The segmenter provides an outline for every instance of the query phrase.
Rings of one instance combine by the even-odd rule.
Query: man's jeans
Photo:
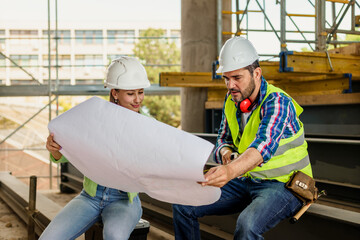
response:
[[[173,210],[175,237],[178,240],[191,240],[200,239],[200,235],[198,218],[207,215],[225,215],[229,214],[240,213],[237,220],[236,227],[234,235],[234,239],[263,239],[262,234],[270,229],[284,219],[292,216],[301,208],[302,202],[296,198],[293,194],[284,187],[285,184],[277,181],[263,180],[253,180],[248,178],[240,179],[236,178],[221,188],[222,193],[220,199],[215,203],[208,205],[193,207],[195,206],[173,205]]]
[[[127,193],[114,189],[105,187],[98,185],[96,196],[94,197],[89,196],[84,190],[76,197],[69,202],[57,215],[51,222],[40,237],[41,240],[64,240],[77,238],[96,222],[102,220],[104,226],[103,231],[104,239],[110,240],[111,239],[128,239],[131,233],[140,219],[142,214],[141,204],[138,196],[135,197],[133,203],[130,204]]]

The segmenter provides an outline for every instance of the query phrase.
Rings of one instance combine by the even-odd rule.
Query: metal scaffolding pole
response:
[[[49,73],[48,80],[48,86],[49,110],[49,120],[50,122],[52,118],[51,113],[51,94],[52,96],[51,87],[51,36],[50,38],[51,31],[50,33],[51,28],[50,23],[51,25],[50,16],[50,0],[48,0],[48,75]],[[49,179],[50,189],[52,189],[52,162],[49,158]]]
[[[55,60],[56,78],[55,90],[56,92],[58,91],[59,81],[59,71],[58,52],[58,42],[59,38],[58,33],[58,2],[59,1],[55,0],[55,32],[56,56]],[[56,95],[56,116],[58,116],[58,110],[59,102],[58,95]],[[59,164],[57,164],[57,174],[58,176],[60,175],[60,171]],[[59,178],[57,178],[57,186],[60,186],[60,183]],[[52,179],[51,176],[50,179]]]
[[[220,52],[222,45],[222,0],[217,0],[217,52],[219,56]]]
[[[280,13],[281,11],[280,18],[280,38],[281,51],[287,51],[286,36],[286,0],[281,0],[280,3]]]
[[[327,34],[325,30],[325,0],[316,0],[315,6],[316,18],[316,24],[315,28],[316,36],[317,42],[316,40],[315,50],[318,51],[325,51],[326,49],[326,36]]]

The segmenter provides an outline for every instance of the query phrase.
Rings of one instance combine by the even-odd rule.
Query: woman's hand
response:
[[[47,139],[46,146],[47,149],[57,161],[58,160],[62,157],[62,154],[58,151],[61,150],[61,146],[55,142],[53,138],[54,136],[54,135],[52,132],[48,137]]]

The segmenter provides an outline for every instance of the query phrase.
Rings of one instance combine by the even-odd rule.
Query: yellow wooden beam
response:
[[[233,34],[237,36],[244,35],[246,35],[246,33],[238,32],[229,32],[223,31],[222,34],[225,35],[232,35]]]
[[[225,87],[225,84],[223,79],[217,79],[213,80],[211,72],[161,72],[160,75],[160,86],[179,87]]]
[[[360,78],[360,56],[337,54],[329,54],[331,66],[326,53],[321,52],[286,52],[281,56],[283,64],[282,69],[287,72],[310,73],[320,73],[327,74],[331,73],[340,74],[350,73],[356,78]],[[332,65],[333,69],[330,69]]]
[[[225,14],[234,14],[238,15],[240,14],[244,14],[245,12],[244,10],[240,10],[235,12],[233,11],[229,11],[223,10],[222,13]],[[260,13],[263,11],[259,10],[247,10],[247,12],[256,12]]]
[[[314,14],[293,14],[289,13],[288,15],[287,13],[287,16],[302,17],[316,17],[316,15]]]
[[[305,81],[324,80],[338,78],[342,78],[344,74],[329,73],[323,74],[325,73],[319,73],[287,72],[280,72],[279,69],[279,62],[260,61],[260,66],[262,70],[262,73],[265,79],[269,80],[288,81]]]
[[[349,89],[349,79],[345,78],[339,78],[341,79],[324,80],[305,82],[290,82],[292,81],[284,82],[278,81],[268,80],[268,82],[282,89],[286,92],[292,96],[309,95],[320,95],[337,94],[341,94],[345,90]],[[224,87],[220,88],[219,87],[213,88],[208,88],[207,95],[207,101],[214,102],[219,101],[223,101],[227,91],[224,84]]]
[[[347,0],[325,0],[329,2],[342,3],[347,4],[351,1]]]
[[[295,96],[294,98],[299,104],[303,106],[310,105],[328,105],[349,104],[359,104],[360,102],[360,93],[348,93],[344,94],[338,94],[318,95],[299,96]]]
[[[227,92],[227,88],[209,88],[207,92],[207,101],[216,101],[221,100],[223,101]]]
[[[356,15],[358,16],[355,16],[355,23],[358,27],[360,24],[360,15]]]
[[[205,104],[205,109],[222,109],[223,107],[224,102],[220,100],[218,101],[206,101]]]
[[[349,78],[339,78],[341,79],[323,80],[316,81],[300,82],[283,82],[267,81],[282,89],[288,93],[292,96],[303,95],[323,95],[331,93],[341,93],[345,90],[349,89]]]
[[[211,72],[161,72],[160,75],[160,86],[179,87],[196,87],[219,88],[226,88],[225,84],[223,79],[217,79],[213,80]],[[303,82],[312,81],[327,80],[338,79],[343,78],[343,74],[321,74],[307,73],[285,72],[279,72],[279,62],[260,62],[260,64],[264,78],[270,81],[289,83],[294,82]]]
[[[359,104],[360,102],[360,93],[349,93],[345,94],[333,93],[332,94],[322,95],[301,95],[293,96],[293,97],[301,106],[322,105],[327,105],[350,104]],[[220,99],[216,100],[209,100],[205,102],[205,108],[208,109],[222,109],[224,103],[224,99]]]

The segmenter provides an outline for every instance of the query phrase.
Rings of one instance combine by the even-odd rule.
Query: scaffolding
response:
[[[335,100],[341,103],[360,103],[359,93],[347,94],[341,94],[345,92],[351,92],[353,83],[360,80],[359,65],[359,56],[353,56],[349,54],[337,54],[335,49],[329,49],[332,45],[336,50],[339,45],[360,44],[359,40],[342,39],[338,36],[347,34],[356,35],[360,34],[359,28],[360,24],[359,2],[354,0],[297,0],[296,3],[300,5],[308,5],[312,12],[290,12],[294,9],[288,9],[290,0],[276,0],[275,3],[263,0],[236,0],[233,9],[221,9],[221,0],[217,0],[217,25],[221,26],[222,17],[229,14],[234,17],[235,26],[233,32],[224,32],[218,27],[217,39],[217,49],[221,49],[223,36],[237,36],[241,35],[250,39],[252,34],[272,34],[277,41],[280,54],[259,53],[262,58],[261,65],[266,78],[269,82],[281,87],[299,99],[301,103],[309,102],[309,96],[324,104]],[[108,89],[104,89],[101,85],[66,85],[60,84],[59,75],[59,40],[69,38],[59,36],[57,9],[58,4],[55,0],[55,28],[51,30],[50,0],[48,0],[48,27],[46,36],[48,51],[47,63],[48,77],[47,84],[42,84],[30,71],[0,50],[0,57],[9,61],[16,67],[22,70],[35,84],[29,85],[0,86],[0,96],[43,96],[48,98],[48,103],[41,107],[39,111],[25,119],[16,129],[0,141],[3,143],[38,115],[45,109],[49,110],[49,121],[58,113],[58,109],[52,110],[52,103],[58,104],[58,96],[108,95]],[[180,93],[178,87],[208,87],[208,97],[205,108],[210,109],[221,108],[226,90],[222,80],[210,73],[164,73],[160,75],[160,86],[154,85],[147,91],[147,95],[176,95]],[[294,44],[304,44],[312,50],[305,53],[291,51]],[[312,19],[312,29],[302,29],[303,25],[298,23],[304,19]],[[253,27],[253,16],[255,16],[257,26],[262,22],[262,27]],[[52,61],[52,52],[55,48],[55,65]],[[17,151],[36,150],[33,148],[22,148]],[[350,24],[344,25],[344,19],[350,19]],[[50,161],[50,180],[53,175]],[[14,151],[14,149],[1,149],[1,151]],[[318,99],[321,94],[324,98]],[[54,47],[51,40],[55,41]]]
[[[260,56],[260,64],[264,76],[267,81],[281,88],[290,94],[302,104],[308,104],[317,102],[322,104],[333,103],[337,104],[344,103],[360,103],[360,94],[354,91],[353,86],[358,84],[360,80],[360,37],[356,40],[339,37],[347,35],[360,36],[359,24],[360,4],[354,0],[302,0],[292,1],[292,7],[295,3],[300,10],[307,5],[309,10],[305,12],[300,12],[296,8],[288,9],[290,0],[277,0],[275,5],[264,0],[235,0],[235,10],[221,9],[221,0],[218,0],[217,8],[218,18],[218,26],[221,26],[221,18],[218,14],[227,15],[232,15],[236,23],[233,32],[225,32],[218,28],[218,50],[220,50],[222,36],[242,36],[254,42],[259,33],[268,38],[263,37],[263,42],[269,41],[270,35],[277,40],[277,47],[273,46],[273,50],[279,49],[277,54],[265,54],[258,51]],[[162,73],[160,77],[161,86],[180,87],[202,87],[207,88],[207,99],[205,109],[221,109],[223,105],[223,98],[227,91],[220,75],[216,75],[215,70],[218,63],[215,58],[212,72],[186,73]],[[293,51],[297,44],[308,46],[305,52]],[[306,27],[310,24],[299,24],[303,22],[310,23],[311,28]],[[280,19],[273,18],[279,15]],[[338,46],[348,46],[342,48]]]
[[[30,115],[24,113],[22,118],[17,120],[18,125],[12,131],[4,131],[5,136],[0,138],[0,153],[6,154],[19,151],[23,151],[27,152],[32,151],[36,151],[48,152],[44,146],[32,145],[30,146],[10,148],[6,147],[5,143],[13,138],[18,133],[24,130],[24,126],[29,126],[38,117],[44,114],[44,110],[48,110],[48,122],[59,114],[59,96],[91,96],[95,95],[102,96],[109,96],[109,89],[103,87],[102,81],[98,84],[66,84],[61,84],[59,74],[61,68],[67,67],[73,70],[74,66],[65,66],[59,62],[59,41],[75,41],[77,37],[65,35],[64,37],[58,27],[58,0],[47,0],[47,30],[43,30],[38,36],[34,35],[30,40],[40,41],[47,41],[47,56],[42,65],[39,58],[39,62],[36,66],[29,64],[22,64],[6,53],[2,47],[2,43],[6,46],[6,41],[11,40],[26,40],[25,38],[19,37],[14,37],[8,38],[0,32],[0,61],[3,60],[5,69],[14,68],[21,70],[23,78],[30,79],[27,81],[23,81],[29,84],[14,85],[6,81],[5,85],[0,85],[0,97],[44,97],[48,99],[46,103],[38,108],[36,112]],[[179,89],[175,88],[161,88],[158,83],[145,90],[147,95],[179,95]],[[40,81],[33,72],[28,70],[30,68],[47,69],[47,83],[41,79]],[[49,161],[49,176],[38,176],[41,178],[49,178],[50,189],[54,188],[52,179],[59,176],[59,169],[57,166],[57,174],[53,173],[52,161]],[[125,41],[130,38],[134,42],[140,39],[146,39],[146,37],[134,36],[125,36],[120,38]],[[149,65],[143,64],[149,67],[167,67],[180,66],[180,64],[167,64]],[[163,39],[173,41],[179,38],[175,36],[160,36],[158,37],[150,37],[156,39]],[[78,67],[98,67],[104,70],[108,64],[99,64],[93,65],[86,64]],[[97,40],[112,40],[117,39],[120,37],[108,36],[96,36]],[[46,139],[43,134],[38,134],[37,138]],[[19,113],[22,109],[11,107]],[[17,141],[21,141],[21,137],[17,137]],[[46,128],[46,122],[42,124]],[[23,136],[28,135],[24,131]],[[6,71],[7,77],[10,74]],[[48,63],[44,64],[47,59]],[[58,180],[57,186],[60,185]],[[106,58],[103,62],[107,62]],[[0,108],[5,111],[5,108]]]

